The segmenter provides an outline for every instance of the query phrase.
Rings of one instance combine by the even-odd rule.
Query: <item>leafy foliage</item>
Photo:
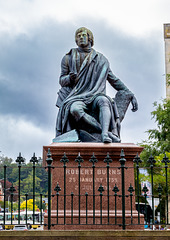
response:
[[[7,173],[6,171],[7,176],[10,176],[12,172],[13,168],[13,167],[17,167],[17,164],[13,162],[13,159],[6,157],[5,158],[2,154],[2,156],[0,156],[0,179],[3,179],[4,177],[4,165],[8,166],[7,167]]]
[[[11,158],[0,156],[0,178],[3,182],[4,176],[4,166],[8,166],[6,168],[6,177],[7,177],[6,181],[9,182],[9,186],[6,187],[8,188],[13,184],[17,192],[18,188],[19,176],[19,171],[18,164],[14,162]],[[21,182],[21,195],[23,196],[27,193],[29,198],[27,199],[32,198],[33,190],[33,164],[29,162],[30,163],[23,163],[20,169],[21,169],[21,176],[20,174]],[[35,181],[35,190],[37,195],[41,193],[46,195],[48,188],[48,178],[46,170],[43,168],[41,163],[37,163],[39,164],[36,164],[35,176],[36,174]]]
[[[156,120],[154,121],[158,124],[156,129],[151,129],[147,131],[148,135],[148,139],[147,141],[143,141],[140,145],[144,147],[144,149],[140,156],[143,161],[143,166],[150,166],[147,162],[148,158],[149,160],[150,155],[157,156],[161,154],[166,152],[170,152],[170,100],[164,99],[161,104],[160,102],[159,104],[155,102],[154,104],[155,110],[151,112],[152,118]]]
[[[170,85],[170,74],[166,74],[166,82],[169,87]]]
[[[165,99],[160,103],[155,102],[154,105],[155,110],[151,112],[152,118],[156,120],[155,121],[157,124],[157,128],[148,130],[147,132],[148,134],[148,140],[142,142],[141,144],[144,148],[144,149],[140,156],[143,162],[142,161],[141,167],[147,167],[147,170],[149,174],[151,173],[151,165],[148,160],[150,156],[154,156],[154,158],[156,161],[154,164],[153,172],[154,194],[158,194],[157,190],[160,183],[161,187],[162,185],[163,190],[162,194],[165,194],[166,188],[165,169],[165,165],[162,161],[166,152],[166,156],[170,159],[170,100]],[[149,175],[150,176],[144,176],[143,180],[147,180],[151,181],[151,176]],[[168,176],[170,175],[170,170],[169,166],[167,170]],[[168,177],[168,185],[170,185],[170,177]],[[170,188],[169,191],[170,193]]]
[[[26,194],[28,194],[28,198],[32,197],[30,198],[32,198],[33,192],[33,173],[31,172],[28,176],[21,181],[21,190],[22,194],[28,193]],[[40,188],[40,185],[41,179],[36,176],[35,177],[35,192],[37,193],[41,193],[39,192]],[[18,182],[19,181],[15,182],[15,186],[17,187],[18,186]]]
[[[31,210],[32,212],[33,208],[33,199],[29,199],[27,202],[27,210]],[[24,201],[20,204],[22,205],[20,206],[22,210],[26,209],[26,201]],[[36,204],[35,205],[35,210],[37,210],[37,208],[38,208]]]

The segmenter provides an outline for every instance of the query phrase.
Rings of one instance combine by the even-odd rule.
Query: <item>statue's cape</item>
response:
[[[109,62],[102,54],[97,52],[93,49],[87,56],[83,62],[80,69],[78,73],[76,67],[76,62],[79,61],[79,54],[77,49],[71,49],[68,54],[68,62],[70,71],[77,73],[78,81],[75,87],[68,93],[66,89],[67,94],[64,98],[62,104],[60,105],[57,122],[57,130],[63,133],[69,130],[69,120],[68,118],[70,107],[73,102],[81,100],[87,104],[89,104],[99,95],[105,95],[106,89],[106,82],[108,74],[109,68]],[[60,90],[60,94],[62,94],[64,87]]]

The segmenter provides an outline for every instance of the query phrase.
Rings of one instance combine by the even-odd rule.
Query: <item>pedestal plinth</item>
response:
[[[51,222],[55,225],[51,228],[54,229],[121,229],[123,212],[122,206],[124,205],[125,207],[125,223],[129,229],[137,228],[140,229],[140,226],[136,226],[133,224],[137,224],[138,214],[135,207],[135,193],[132,192],[133,196],[130,196],[129,187],[133,186],[135,189],[134,176],[133,160],[137,153],[140,154],[143,148],[131,143],[112,143],[108,144],[98,143],[53,143],[48,146],[44,146],[43,159],[45,165],[48,148],[50,148],[53,160],[52,181],[52,215]],[[125,156],[124,180],[122,183],[122,169],[120,162],[120,153],[123,148]],[[54,191],[57,184],[62,189],[59,191]],[[60,161],[65,153],[66,157],[61,161]],[[143,218],[140,219],[141,223],[143,224]],[[45,215],[45,220],[47,223],[47,219]],[[122,184],[125,186],[122,189]]]

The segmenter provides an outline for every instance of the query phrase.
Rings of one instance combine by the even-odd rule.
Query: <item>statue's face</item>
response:
[[[88,35],[86,30],[79,32],[76,37],[76,41],[78,46],[84,48],[82,47],[87,47],[89,43]]]

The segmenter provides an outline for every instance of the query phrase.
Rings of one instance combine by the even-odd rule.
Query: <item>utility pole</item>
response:
[[[164,32],[165,48],[165,60],[166,76],[166,99],[170,100],[170,23],[166,24],[164,24]],[[169,219],[170,219],[170,201],[170,196],[169,196],[167,201],[168,201],[167,207],[166,211],[168,212],[168,219]],[[168,222],[170,223],[170,220]]]
[[[165,48],[165,61],[166,77],[166,98],[169,99],[170,99],[170,23],[168,24],[164,24],[164,32]]]

